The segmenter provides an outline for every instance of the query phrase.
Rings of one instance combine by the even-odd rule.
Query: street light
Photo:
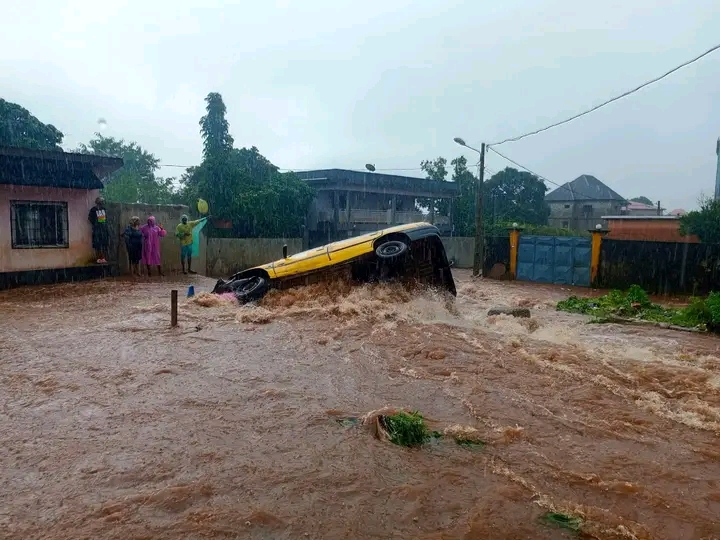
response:
[[[376,168],[375,167],[373,164],[366,164],[365,167],[368,171],[373,172],[375,172]]]
[[[483,197],[484,165],[486,144],[482,142],[480,151],[468,145],[462,138],[457,137],[452,140],[459,145],[465,147],[478,153],[480,157],[478,165],[478,181],[476,187],[476,197],[475,226],[476,230],[475,237],[475,247],[473,265],[473,276],[481,276],[484,262],[484,239],[483,216]]]

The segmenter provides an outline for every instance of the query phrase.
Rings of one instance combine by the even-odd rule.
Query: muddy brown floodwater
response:
[[[184,290],[189,282],[149,282],[105,281],[0,292],[0,402],[3,414],[0,453],[0,538],[17,539],[305,538],[568,539],[573,533],[545,525],[539,517],[549,510],[582,516],[584,538],[659,539],[720,539],[720,339],[653,328],[587,324],[584,317],[555,312],[554,303],[568,291],[526,284],[471,280],[467,273],[456,272],[459,294],[454,304],[430,293],[412,295],[394,286],[319,285],[270,295],[257,307],[242,307],[204,295],[180,302],[180,327],[169,329],[169,289]],[[488,445],[473,450],[445,440],[411,451],[374,438],[367,430],[339,420],[358,417],[385,406],[420,410],[437,431],[456,424],[477,428]],[[496,305],[531,307],[532,320],[485,316]],[[195,289],[208,289],[214,282],[198,277]]]

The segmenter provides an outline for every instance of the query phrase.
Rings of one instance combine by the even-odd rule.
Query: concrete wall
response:
[[[454,268],[472,268],[473,266],[475,241],[474,237],[442,237],[442,241],[445,248],[446,254],[449,260],[454,261]]]
[[[0,272],[77,267],[89,265],[94,258],[91,242],[91,226],[87,219],[89,210],[99,193],[95,190],[0,185]],[[66,202],[68,206],[68,248],[12,249],[11,230],[11,200],[54,202]]]
[[[581,200],[576,202],[553,202],[549,203],[550,211],[550,216],[548,220],[548,225],[554,227],[563,228],[567,228],[575,230],[587,230],[594,229],[597,224],[601,224],[605,228],[608,223],[600,218],[603,216],[614,215],[620,215],[623,204],[619,201],[603,201]],[[589,213],[584,209],[588,205],[592,207]]]
[[[209,238],[207,242],[207,275],[215,277],[227,277],[236,272],[273,261],[282,257],[282,245],[287,243],[289,255],[302,251],[302,239],[298,238],[283,239],[275,238],[266,239],[240,238]],[[472,268],[474,255],[474,237],[441,237],[449,260],[455,260],[454,268]]]
[[[166,236],[161,239],[161,257],[163,272],[168,273],[176,273],[181,271],[180,256],[180,243],[174,235],[175,228],[180,221],[181,216],[188,213],[188,207],[181,205],[153,205],[139,204],[107,203],[108,213],[108,219],[111,229],[111,262],[117,262],[121,273],[129,273],[129,265],[125,245],[119,236],[129,222],[131,217],[136,216],[140,218],[142,225],[146,222],[148,216],[153,215],[158,225],[162,225],[168,232]],[[203,231],[201,237],[199,257],[193,259],[192,264],[193,270],[204,274],[207,264],[207,252],[206,239]]]
[[[285,243],[288,247],[288,254],[291,255],[302,251],[302,238],[283,239],[279,238],[210,238],[207,242],[207,275],[218,277],[227,277],[242,270],[274,261],[282,258],[282,248]]]

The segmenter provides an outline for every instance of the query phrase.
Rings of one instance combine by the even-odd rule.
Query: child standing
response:
[[[140,218],[133,215],[121,236],[124,238],[127,250],[129,263],[130,267],[131,275],[140,275],[140,263],[142,255],[143,235],[140,229]]]

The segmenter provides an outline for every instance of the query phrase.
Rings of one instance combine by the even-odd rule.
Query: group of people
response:
[[[124,239],[127,251],[131,274],[140,276],[143,265],[147,270],[147,275],[151,277],[152,267],[156,267],[159,275],[164,275],[162,270],[161,261],[160,238],[165,237],[167,232],[162,225],[157,223],[154,216],[148,216],[146,223],[142,225],[139,217],[133,216],[120,236]],[[90,209],[88,219],[92,226],[92,244],[97,256],[97,263],[102,264],[107,262],[106,257],[108,250],[110,237],[104,198],[98,197],[95,202],[95,206]],[[175,235],[181,245],[181,262],[183,273],[195,274],[191,267],[192,259],[193,229],[207,218],[193,221],[189,221],[187,215],[182,215],[181,223],[177,225]]]

